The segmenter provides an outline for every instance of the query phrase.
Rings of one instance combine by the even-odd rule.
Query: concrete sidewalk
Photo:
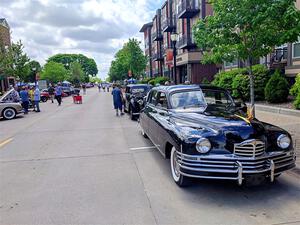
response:
[[[276,107],[267,105],[259,104],[255,104],[256,110],[261,111],[273,113],[284,115],[291,116],[299,117],[300,119],[300,110],[290,109],[280,107]]]

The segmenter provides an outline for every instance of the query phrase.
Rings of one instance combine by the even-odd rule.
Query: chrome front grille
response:
[[[247,157],[257,157],[263,155],[265,151],[265,143],[259,140],[248,140],[241,143],[237,144],[234,145],[234,153],[236,156]]]

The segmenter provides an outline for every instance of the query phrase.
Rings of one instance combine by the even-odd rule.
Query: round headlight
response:
[[[277,144],[280,148],[285,149],[289,147],[291,143],[291,139],[286,135],[283,134],[279,136],[277,140]]]
[[[142,100],[138,100],[139,105],[143,105],[144,103],[144,101]]]
[[[210,151],[211,149],[211,145],[210,141],[206,138],[201,138],[197,141],[196,146],[196,148],[198,152],[204,154]]]

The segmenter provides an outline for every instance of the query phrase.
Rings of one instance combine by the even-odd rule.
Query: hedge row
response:
[[[296,81],[293,87],[291,88],[290,93],[292,95],[295,97],[294,105],[296,109],[300,109],[300,74],[298,74],[296,78]]]
[[[231,89],[233,91],[232,94],[234,97],[239,98],[244,97],[246,101],[250,99],[250,83],[247,68],[241,68],[237,69],[234,69],[230,71],[226,71],[222,72],[217,75],[212,83],[214,85],[222,87],[227,89]],[[252,69],[253,69],[254,78],[255,94],[255,100],[264,100],[265,98],[264,90],[267,83],[270,77],[268,69],[263,65],[254,65]]]

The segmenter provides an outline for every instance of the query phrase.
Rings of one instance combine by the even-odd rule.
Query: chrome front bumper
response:
[[[271,182],[273,182],[275,176],[285,171],[295,167],[296,156],[293,151],[287,152],[276,152],[266,153],[262,156],[253,158],[243,157],[236,157],[234,154],[230,155],[213,155],[203,156],[187,155],[177,151],[177,161],[179,165],[180,171],[181,174],[188,177],[211,179],[236,180],[240,186],[243,182],[243,181],[247,176],[256,175],[262,175],[266,177],[269,177]]]

